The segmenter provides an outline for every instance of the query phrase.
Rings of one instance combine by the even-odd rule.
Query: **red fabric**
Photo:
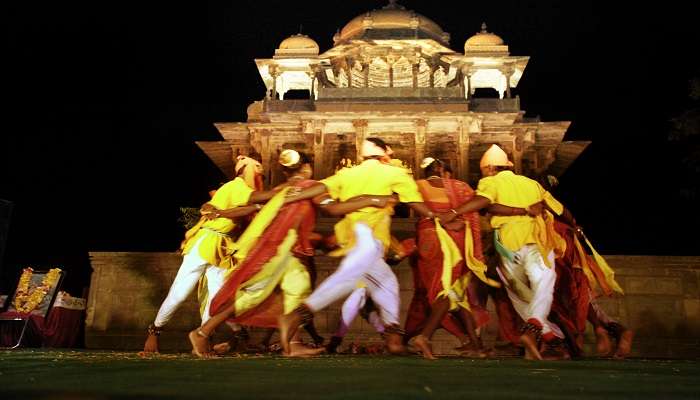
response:
[[[421,219],[418,224],[417,231],[418,253],[418,268],[413,272],[418,272],[421,281],[421,285],[427,289],[426,298],[430,304],[434,302],[439,292],[443,291],[442,280],[442,268],[443,258],[435,228],[434,221],[429,219]],[[446,213],[470,200],[475,194],[468,184],[454,179],[442,179],[444,188],[450,203],[435,202],[430,200],[430,194],[424,190],[421,191],[426,205],[430,210],[436,213]],[[478,327],[487,323],[489,318],[486,309],[486,300],[485,289],[478,279],[472,279],[466,294]],[[484,261],[482,250],[480,224],[478,213],[470,213],[457,218],[469,223],[474,244],[474,254],[477,259]],[[465,229],[461,229],[457,231],[446,229],[445,230],[455,242],[464,256]],[[452,281],[453,282],[469,271],[462,260],[453,270]]]
[[[315,212],[311,200],[304,200],[288,204],[282,207],[276,217],[262,235],[247,257],[230,276],[212,300],[210,310],[212,316],[222,311],[234,299],[240,285],[248,280],[258,273],[269,260],[276,255],[279,246],[285,239],[289,230],[296,227],[298,232],[298,240],[292,250],[297,256],[313,256],[313,247],[310,242],[315,224]],[[274,319],[281,314],[282,305],[271,306],[266,301],[254,310],[249,310],[246,314],[253,312],[260,313],[274,313]],[[317,181],[309,180],[303,180],[293,185],[304,188],[312,186]],[[273,317],[259,315],[258,319],[267,320]],[[243,318],[242,314],[232,320],[239,323],[238,318]],[[269,323],[260,326],[269,327]],[[271,296],[274,300],[279,297]],[[259,325],[248,324],[254,327]],[[248,319],[252,320],[249,314]]]
[[[48,347],[65,348],[76,347],[80,335],[80,331],[84,317],[84,310],[78,310],[68,309],[61,307],[53,307],[47,319],[43,317],[34,315],[30,316],[30,320],[22,342],[25,347]],[[13,346],[17,341],[21,332],[24,321],[19,321],[13,322],[5,321],[0,324],[0,346],[6,347]],[[4,317],[23,316],[23,314],[6,312],[1,314]]]
[[[417,271],[417,266],[416,257],[411,257],[411,267],[413,271],[414,285],[414,294],[408,309],[406,321],[404,329],[406,332],[406,338],[408,339],[419,334],[428,318],[430,314],[431,306],[428,300],[426,288],[423,285],[420,275]],[[441,322],[441,327],[456,337],[460,337],[465,335],[465,331],[461,323],[455,319],[449,312]]]
[[[500,338],[508,341],[515,345],[520,345],[520,327],[524,323],[513,307],[505,288],[501,288],[489,288],[490,294],[494,303],[498,319],[499,333]]]
[[[573,354],[582,354],[583,350],[580,346],[582,340],[576,340],[584,335],[591,297],[590,286],[588,280],[580,266],[581,260],[574,243],[574,231],[567,225],[555,220],[554,228],[567,243],[566,252],[556,262],[557,279],[555,285],[551,317],[564,332],[568,342],[572,346]]]

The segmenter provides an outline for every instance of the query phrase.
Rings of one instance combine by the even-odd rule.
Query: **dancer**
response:
[[[522,208],[544,201],[548,210],[543,214],[536,217],[521,215],[514,216],[497,215],[492,217],[491,224],[495,229],[494,241],[501,260],[498,270],[514,308],[526,323],[520,339],[526,350],[525,359],[542,359],[538,344],[540,337],[546,341],[563,337],[561,330],[547,318],[551,309],[556,274],[554,268],[555,253],[562,254],[566,242],[553,230],[551,211],[568,221],[573,219],[570,213],[536,181],[512,172],[512,164],[503,150],[495,144],[484,153],[480,163],[483,178],[479,182],[476,197],[457,208],[454,216],[475,211],[496,203],[508,206]]]
[[[426,289],[425,294],[430,307],[427,320],[420,334],[415,337],[414,343],[420,350],[425,358],[436,359],[432,352],[430,340],[435,330],[442,324],[450,324],[450,320],[444,321],[450,311],[454,312],[464,326],[474,350],[485,356],[480,338],[476,334],[476,328],[488,322],[488,314],[476,293],[479,289],[478,280],[497,286],[496,282],[485,277],[486,267],[483,262],[479,216],[475,211],[461,216],[442,226],[431,219],[420,219],[417,228],[417,246],[418,250],[417,269],[421,287]],[[427,207],[435,213],[456,213],[454,209],[470,200],[474,195],[474,191],[466,183],[453,179],[444,177],[445,167],[441,160],[428,157],[420,164],[426,178],[416,182]],[[475,320],[475,313],[479,322]],[[414,312],[414,317],[419,314]]]
[[[360,282],[366,285],[367,291],[380,312],[380,316],[385,326],[385,343],[390,353],[404,353],[399,325],[399,291],[397,279],[382,257],[390,242],[390,225],[393,205],[382,207],[367,207],[346,213],[344,218],[335,227],[335,232],[340,248],[330,255],[345,256],[338,269],[321,284],[300,307],[280,318],[280,338],[285,352],[289,352],[289,342],[299,325],[307,321],[316,313],[334,302],[349,295]],[[327,192],[334,198],[344,201],[363,195],[389,196],[396,193],[400,202],[408,203],[420,216],[433,218],[437,215],[425,206],[414,182],[405,169],[389,165],[380,161],[386,155],[387,145],[379,138],[369,138],[363,142],[361,153],[364,160],[356,167],[340,169],[335,175],[321,181],[321,185],[303,191],[297,198],[308,198]],[[369,198],[371,202],[380,198]]]
[[[148,334],[144,347],[144,353],[157,353],[159,349],[158,338],[163,328],[172,317],[174,313],[193,291],[200,279],[205,278],[204,291],[205,296],[201,300],[201,316],[203,321],[208,320],[209,299],[205,293],[216,293],[223,281],[225,269],[219,267],[229,248],[233,246],[235,233],[240,218],[252,214],[261,208],[260,203],[270,199],[276,191],[259,191],[262,187],[262,165],[250,157],[239,156],[235,168],[236,178],[219,188],[208,203],[202,209],[203,215],[198,224],[187,232],[181,246],[183,261],[166,297],[161,306],[154,321],[148,328]],[[215,207],[221,211],[211,211]]]

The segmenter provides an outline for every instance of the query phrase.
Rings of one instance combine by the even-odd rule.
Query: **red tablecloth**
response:
[[[78,310],[55,306],[49,314],[47,320],[43,317],[34,315],[30,316],[30,320],[22,342],[22,346],[27,347],[75,347],[78,343],[80,332],[84,318],[84,310]],[[17,342],[23,326],[24,321],[0,321],[0,346],[6,347],[13,346]],[[16,312],[6,312],[1,314],[2,317],[11,317],[21,315]]]

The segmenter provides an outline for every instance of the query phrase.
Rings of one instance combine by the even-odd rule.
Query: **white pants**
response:
[[[365,287],[355,289],[343,304],[341,311],[341,320],[338,328],[334,336],[339,337],[344,337],[349,329],[352,322],[357,316],[362,308],[365,306],[367,298],[367,291]],[[368,321],[374,327],[376,331],[380,333],[384,332],[384,324],[376,311],[372,310],[369,314]]]
[[[346,297],[356,289],[359,282],[366,284],[366,290],[379,310],[381,319],[385,325],[399,325],[399,288],[397,279],[393,272],[383,259],[384,252],[382,243],[374,238],[371,229],[367,225],[359,223],[355,225],[356,246],[345,256],[338,269],[319,285],[313,293],[306,299],[305,303],[312,312],[320,311],[334,302]]]
[[[556,274],[554,266],[554,253],[550,252],[547,257],[552,267],[547,267],[536,245],[528,244],[519,249],[516,253],[513,262],[501,256],[502,264],[498,271],[505,285],[509,297],[516,311],[524,321],[535,319],[542,325],[542,334],[550,333],[560,338],[565,337],[557,325],[548,320],[553,300],[554,287],[556,280]],[[513,284],[505,275],[508,275],[522,285],[516,289]],[[500,268],[504,268],[506,273],[502,272]]]
[[[211,300],[218,291],[223,286],[224,280],[224,274],[226,270],[210,264],[199,256],[199,246],[202,240],[201,238],[185,256],[166,298],[163,302],[158,312],[154,322],[155,327],[162,327],[167,324],[181,304],[188,298],[195,288],[200,278],[206,274],[207,282],[208,296],[202,319],[202,325],[210,318],[209,313],[209,308]]]

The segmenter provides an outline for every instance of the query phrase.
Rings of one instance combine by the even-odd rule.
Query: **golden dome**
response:
[[[488,32],[486,23],[482,23],[481,31],[471,37],[466,41],[465,46],[499,46],[504,44],[504,40],[495,34]]]
[[[390,4],[381,9],[373,10],[358,16],[353,19],[345,25],[335,39],[337,41],[343,41],[359,37],[367,30],[394,30],[417,31],[443,43],[449,42],[449,34],[443,31],[442,28],[429,18],[410,10],[406,10],[403,6],[398,5],[395,1],[390,1]],[[407,31],[406,38],[411,39],[416,37]],[[402,39],[401,34],[397,36],[392,35],[391,39]]]
[[[501,48],[505,49],[507,52],[507,47],[501,37],[493,33],[488,32],[486,23],[482,23],[481,27],[481,31],[466,40],[464,47],[465,49],[465,53],[473,51],[495,50]]]
[[[314,51],[317,55],[319,51],[319,45],[312,39],[305,35],[301,34],[297,34],[289,37],[282,41],[279,46],[279,49],[284,50],[292,51],[297,50],[301,50],[309,52]]]

